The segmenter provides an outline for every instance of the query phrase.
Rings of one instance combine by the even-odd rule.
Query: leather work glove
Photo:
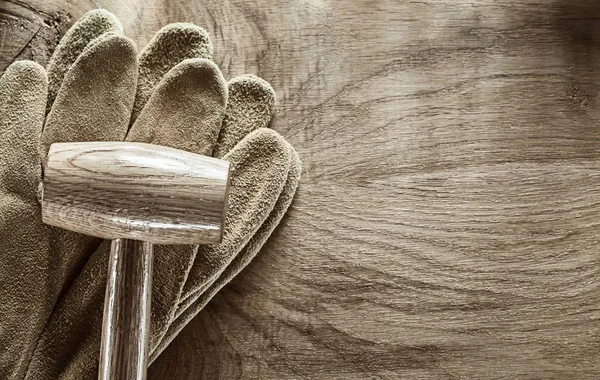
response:
[[[217,67],[209,60],[212,50],[206,31],[190,24],[172,24],[162,29],[139,56],[139,76],[131,113],[131,128],[125,140],[158,144],[228,159],[232,165],[230,200],[223,243],[211,246],[156,246],[155,253],[151,340],[153,360],[195,314],[253,258],[289,207],[300,177],[300,162],[294,150],[275,132],[260,128],[268,126],[273,110],[274,92],[267,83],[253,76],[243,76],[232,80],[227,86]],[[72,259],[64,266],[69,274],[80,273],[74,282],[67,277],[61,288],[62,295],[42,334],[30,364],[27,378],[92,378],[96,376],[105,281],[110,244],[105,242],[91,256],[82,271],[80,261]],[[54,129],[48,129],[49,117],[41,137],[42,153],[52,142],[118,139],[126,134],[128,123],[118,122],[82,124],[85,128],[62,128],[58,122]],[[68,115],[74,100],[63,94],[62,88],[72,76],[67,57],[77,64],[80,58],[72,59],[75,54],[60,54],[68,44],[61,42],[55,55],[64,59],[51,60],[49,67],[50,88],[49,105],[50,115]],[[87,54],[89,48],[115,38],[121,28],[108,12],[97,11],[87,15],[67,33],[63,41],[74,35],[94,35],[90,31],[99,30],[98,24],[113,24],[115,30],[103,33],[91,43],[80,47]],[[99,240],[60,230],[58,234],[74,235],[75,253],[66,252],[69,257],[85,259]],[[39,87],[43,87],[43,70],[30,63],[18,63],[6,73],[26,69],[40,73]],[[15,105],[13,113],[26,116],[25,124],[33,125],[31,113]],[[11,74],[5,79],[18,90],[23,78]],[[56,105],[53,105],[53,83],[60,83],[60,91],[55,91]],[[38,214],[37,227],[48,230],[59,230],[42,225]],[[26,103],[42,102],[38,93]],[[35,138],[25,139],[29,146],[35,146]],[[102,62],[101,53],[96,53],[96,63]],[[12,177],[15,168],[5,171]],[[39,179],[39,171],[29,177]],[[67,69],[50,71],[53,66]],[[8,225],[1,223],[0,232]],[[77,89],[76,80],[70,87]],[[65,254],[57,249],[56,256]],[[0,86],[0,93],[4,94],[4,86]],[[0,140],[9,141],[14,135]]]

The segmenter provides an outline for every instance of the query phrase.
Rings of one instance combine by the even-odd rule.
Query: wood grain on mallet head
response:
[[[113,142],[80,142],[76,143],[55,143],[50,148],[44,174],[42,204],[42,218],[45,223],[78,232],[107,239],[126,238],[141,240],[157,244],[208,244],[221,242],[226,211],[229,176],[229,162],[171,148],[141,143]]]

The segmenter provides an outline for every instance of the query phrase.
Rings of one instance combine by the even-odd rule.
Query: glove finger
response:
[[[211,61],[204,59],[189,59],[180,63],[167,73],[158,85],[127,136],[128,141],[151,143],[180,149],[199,154],[211,155],[220,130],[227,101],[227,89],[225,81],[218,67]],[[155,246],[154,279],[152,310],[151,331],[162,331],[173,317],[186,278],[195,257],[197,248],[195,246],[184,245],[180,246]]]
[[[195,317],[218,292],[248,265],[265,243],[290,206],[299,183],[301,172],[301,162],[295,150],[289,146],[292,156],[288,176],[282,192],[279,197],[272,212],[246,245],[235,257],[218,278],[213,282],[204,287],[197,292],[193,293],[179,305],[175,314],[175,318],[169,325],[166,332],[158,345],[151,354],[151,362],[157,358],[187,324]]]
[[[39,291],[56,287],[49,276],[44,255],[49,249],[44,239],[47,231],[41,221],[40,207],[35,194],[42,173],[37,147],[44,119],[47,91],[47,79],[45,70],[36,63],[28,61],[17,61],[9,66],[0,79],[0,163],[0,227],[0,288],[2,300],[0,306],[0,379],[22,378],[31,354],[53,305],[46,296],[46,291]]]
[[[37,149],[43,124],[47,92],[47,78],[45,70],[39,65],[30,61],[17,61],[8,67],[0,79],[0,114],[4,116],[0,120],[0,172],[0,184],[8,191],[20,194],[25,194],[35,200],[35,194],[39,182],[41,165]]]
[[[205,284],[213,281],[228,266],[235,255],[249,240],[272,210],[283,187],[289,171],[290,152],[284,139],[274,131],[266,129],[260,129],[249,135],[232,150],[225,158],[231,162],[231,173],[227,213],[222,243],[215,245],[205,245],[199,246],[194,262],[185,282],[183,292],[179,299],[194,292]],[[164,323],[160,331],[153,331],[151,338],[151,352],[157,347],[167,330],[168,324]],[[168,310],[168,315],[173,316],[175,310]],[[177,303],[171,307],[176,309]]]
[[[194,58],[212,59],[212,46],[208,33],[203,29],[191,23],[174,23],[161,28],[139,55],[139,75],[136,96],[130,122],[133,124],[151,96],[155,87],[167,72],[184,60]]]
[[[228,87],[229,97],[226,111],[221,131],[214,151],[213,156],[220,158],[224,156],[240,141],[247,135],[253,131],[260,128],[266,128],[269,124],[274,113],[275,93],[269,83],[260,78],[253,75],[244,75],[235,78],[228,82]]]
[[[73,285],[58,302],[35,352],[27,379],[53,379],[62,376],[66,378],[92,378],[97,375],[103,308],[103,301],[107,272],[107,263],[111,242],[105,241],[88,261]],[[231,163],[230,204],[224,240],[229,242],[243,230],[250,230],[244,226],[265,217],[271,211],[287,175],[290,153],[284,140],[274,132],[269,130],[259,130],[244,140],[227,156]],[[151,347],[156,345],[166,330],[166,325],[159,330],[151,329]],[[154,307],[155,299],[153,293],[152,306],[152,319],[159,318]],[[161,263],[163,272],[170,266],[175,269],[177,264]],[[243,245],[249,239],[238,239]],[[212,258],[211,253],[202,257]],[[155,261],[159,255],[155,253]],[[205,260],[198,264],[203,265]]]
[[[48,75],[48,97],[47,108],[49,112],[63,81],[65,75],[89,43],[96,38],[105,33],[110,32],[117,34],[122,34],[123,29],[118,19],[111,13],[102,9],[95,9],[87,13],[72,26],[65,34],[60,41],[52,55],[47,67]]]
[[[211,155],[219,133],[224,116],[227,100],[227,87],[224,79],[218,67],[211,61],[204,59],[190,59],[182,62],[173,68],[160,82],[128,134],[127,141],[151,143],[176,148],[203,155]]]
[[[234,257],[250,240],[264,222],[273,209],[286,181],[290,166],[291,153],[285,140],[278,134],[272,130],[263,128],[253,132],[244,139],[224,157],[231,162],[231,179],[227,214],[222,243],[215,245],[200,246],[193,266],[189,274],[180,300],[183,301],[195,292],[216,279],[225,269]]]
[[[213,153],[214,157],[223,157],[228,152],[240,141],[251,132],[259,128],[266,127],[269,123],[274,111],[275,92],[267,82],[253,75],[243,75],[232,80],[228,83],[229,97],[225,116],[217,144]],[[211,284],[206,283],[192,294],[188,294],[187,302],[191,302],[203,291]],[[181,310],[186,306],[179,306]]]
[[[264,222],[242,250],[238,253],[223,273],[213,282],[206,283],[196,291],[191,293],[184,299],[182,299],[173,317],[176,319],[180,318],[185,311],[191,306],[198,303],[198,298],[208,299],[206,302],[221,288],[230,281],[251,261],[266,242],[283,217],[290,205],[292,201],[299,183],[301,172],[301,162],[297,153],[292,146],[288,144],[290,151],[291,158],[288,176],[282,191],[272,211]]]
[[[100,141],[123,140],[127,131],[131,109],[135,94],[137,71],[137,61],[135,45],[131,40],[123,36],[106,33],[90,43],[66,74],[53,106],[47,118],[42,135],[41,154],[45,157],[51,144],[55,142],[80,141]]]
[[[122,140],[127,130],[129,118],[134,96],[137,71],[137,58],[134,43],[125,37],[106,33],[90,43],[68,72],[59,91],[54,104],[46,119],[40,146],[42,159],[45,160],[50,144],[56,142]],[[53,259],[52,266],[55,276],[54,280],[63,292],[69,287],[81,269],[86,259],[97,247],[101,240],[66,230],[55,228],[48,238],[52,240],[53,250],[62,253]],[[57,298],[59,293],[47,296]]]

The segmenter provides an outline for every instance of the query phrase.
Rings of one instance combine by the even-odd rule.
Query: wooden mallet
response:
[[[106,380],[145,379],[148,361],[153,244],[210,244],[221,242],[226,211],[229,181],[229,162],[166,147],[140,143],[112,142],[54,143],[50,148],[44,171],[42,203],[42,218],[45,223],[89,235],[112,240],[105,300],[100,359],[99,379]]]

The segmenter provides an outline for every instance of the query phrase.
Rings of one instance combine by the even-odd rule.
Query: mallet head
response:
[[[128,238],[159,244],[209,244],[221,242],[226,212],[229,178],[229,162],[171,148],[141,143],[115,142],[80,142],[75,143],[55,143],[50,148],[44,171],[42,206],[42,218],[45,223],[85,234],[107,239]]]

